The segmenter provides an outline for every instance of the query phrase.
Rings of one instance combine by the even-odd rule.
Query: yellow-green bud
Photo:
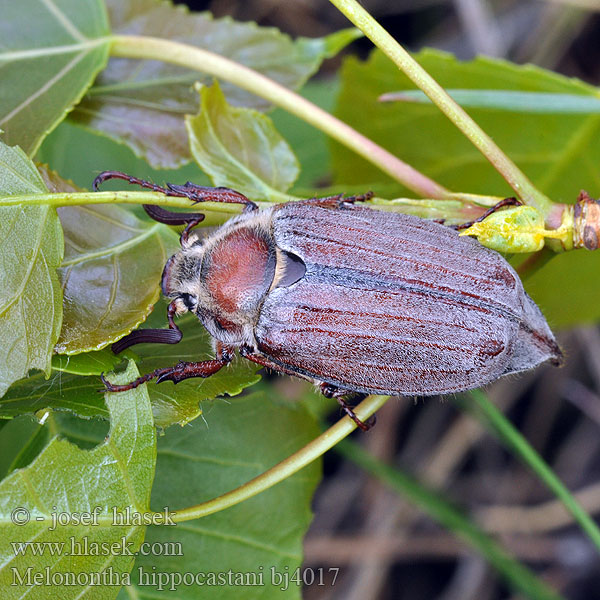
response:
[[[459,234],[475,236],[482,245],[501,252],[510,253],[527,253],[539,251],[544,247],[545,238],[554,238],[563,239],[567,234],[566,228],[562,226],[555,230],[546,230],[543,217],[536,209],[530,206],[523,205],[494,212],[481,222],[477,222]]]

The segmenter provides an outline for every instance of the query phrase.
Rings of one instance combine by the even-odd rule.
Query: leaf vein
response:
[[[5,305],[0,307],[0,315],[4,314],[16,301],[22,297],[24,291],[28,284],[34,266],[37,262],[37,257],[40,252],[43,237],[43,232],[49,213],[48,207],[44,207],[43,212],[44,215],[40,222],[36,243],[33,249],[33,255],[29,263],[27,271],[23,277],[21,285],[15,294],[9,299]]]
[[[158,451],[158,454],[162,456],[167,456],[189,460],[194,462],[218,465],[218,466],[237,467],[245,467],[253,469],[264,469],[264,465],[260,463],[256,463],[233,460],[221,459],[214,457],[205,457],[194,455],[171,449],[163,449]]]
[[[32,94],[26,98],[3,118],[0,122],[0,126],[7,122],[42,95],[45,93],[78,64],[82,59],[86,57],[89,51],[85,51],[75,57],[62,68],[52,77],[48,79],[45,84],[41,86]]]
[[[76,28],[72,22],[56,4],[51,0],[41,0],[48,10],[50,12],[54,15],[57,20],[73,38],[80,42],[86,41],[88,39]]]
[[[277,556],[280,556],[294,560],[300,561],[302,558],[300,554],[284,552],[279,549],[269,545],[265,544],[243,537],[216,531],[209,530],[183,523],[177,523],[178,529],[222,540],[223,541],[238,543],[256,549],[271,553]]]
[[[150,227],[144,232],[116,245],[93,252],[84,253],[74,258],[64,261],[61,266],[64,267],[75,265],[93,259],[118,254],[140,243],[153,235],[165,225],[157,223]]]

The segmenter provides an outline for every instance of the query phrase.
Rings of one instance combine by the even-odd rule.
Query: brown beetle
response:
[[[158,369],[126,385],[105,384],[109,391],[125,391],[153,378],[178,382],[191,377],[208,377],[229,364],[237,348],[243,357],[282,373],[303,377],[319,385],[325,395],[337,398],[351,417],[364,428],[345,401],[372,394],[427,395],[454,393],[484,385],[504,375],[531,369],[547,360],[559,365],[563,356],[540,310],[528,296],[513,268],[497,253],[441,224],[402,214],[376,211],[353,203],[367,197],[334,197],[285,203],[261,211],[243,195],[225,188],[203,188],[190,183],[165,189],[117,172],[102,172],[93,185],[115,176],[170,195],[185,196],[196,202],[209,200],[244,204],[246,209],[203,240],[189,230],[203,218],[199,213],[176,213],[155,207],[145,207],[153,218],[171,224],[188,224],[181,237],[182,248],[165,265],[162,282],[163,293],[172,300],[169,306],[169,330],[136,330],[112,346],[116,353],[137,342],[177,343],[182,337],[172,318],[187,311],[193,312],[215,340],[216,359]]]

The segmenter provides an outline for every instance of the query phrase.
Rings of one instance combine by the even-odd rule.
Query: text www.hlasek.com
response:
[[[72,536],[66,541],[56,542],[35,542],[29,541],[11,542],[12,549],[15,556],[122,556],[126,555],[133,556],[183,556],[182,544],[178,542],[143,542],[138,551],[131,550],[135,544],[124,536],[119,541],[111,542],[101,542],[89,541],[87,537],[79,538]]]

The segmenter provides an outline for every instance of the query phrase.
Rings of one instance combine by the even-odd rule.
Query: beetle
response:
[[[169,330],[136,330],[113,345],[115,353],[140,342],[177,343],[182,337],[173,317],[188,311],[194,313],[214,340],[215,359],[198,362],[183,362],[148,373],[124,386],[103,382],[112,393],[131,389],[149,380],[179,382],[190,377],[209,377],[230,363],[237,349],[241,356],[277,372],[304,378],[316,383],[326,396],[335,398],[362,429],[368,427],[355,416],[349,404],[372,394],[399,395],[428,395],[447,394],[480,387],[502,376],[536,367],[546,361],[559,365],[563,355],[542,313],[526,293],[516,272],[499,254],[441,224],[405,214],[382,212],[355,203],[371,196],[347,197],[337,196],[282,203],[263,210],[245,196],[227,188],[204,187],[193,184],[159,186],[112,170],[97,176],[93,189],[107,179],[118,178],[173,196],[185,196],[194,202],[213,201],[244,204],[244,211],[202,239],[192,230],[204,217],[199,213],[180,213],[145,204],[149,216],[164,223],[186,225],[181,235],[181,250],[168,259],[162,275],[162,291],[171,301],[168,308]]]

